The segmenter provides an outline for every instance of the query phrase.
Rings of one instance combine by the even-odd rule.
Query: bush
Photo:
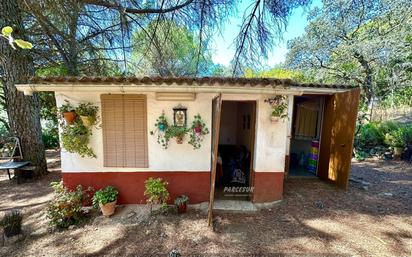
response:
[[[46,149],[58,148],[59,146],[59,141],[58,128],[56,127],[47,127],[43,129],[42,134],[42,139]]]
[[[101,204],[104,205],[108,203],[115,202],[113,201],[117,200],[118,192],[113,186],[108,186],[100,190],[96,191],[93,197],[93,206],[96,208],[98,208],[100,203]]]
[[[384,141],[384,135],[380,129],[380,127],[378,123],[369,123],[367,124],[366,124],[361,127],[359,132],[356,137],[356,147],[366,148],[370,148],[376,146],[383,145]]]
[[[6,214],[0,222],[0,226],[3,227],[5,235],[9,237],[20,234],[22,230],[21,231],[22,223],[22,218],[23,220],[22,214],[18,211],[13,211],[10,213]]]
[[[151,204],[161,204],[163,208],[167,206],[167,201],[169,198],[169,193],[166,187],[167,187],[168,183],[167,181],[163,181],[162,178],[149,178],[149,179],[145,181],[145,190],[144,194],[147,198],[147,202]]]
[[[62,182],[52,182],[51,185],[54,190],[54,196],[48,206],[47,212],[47,216],[50,220],[50,225],[60,229],[68,228],[69,226],[74,225],[80,224],[85,221],[86,216],[82,209],[83,203],[89,199],[88,193],[91,189],[84,191],[80,185],[74,191],[70,191],[64,186]]]

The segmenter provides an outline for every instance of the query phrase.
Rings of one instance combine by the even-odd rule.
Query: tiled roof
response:
[[[174,84],[179,85],[189,85],[198,86],[207,85],[211,86],[216,85],[253,87],[281,87],[285,88],[292,87],[317,88],[334,89],[350,89],[355,87],[351,85],[332,84],[299,83],[289,79],[257,78],[244,78],[222,77],[90,77],[86,76],[78,77],[63,76],[59,77],[33,77],[29,79],[29,84],[63,84],[67,83],[72,84],[137,84],[141,85],[150,84],[161,85],[163,84],[170,85]]]

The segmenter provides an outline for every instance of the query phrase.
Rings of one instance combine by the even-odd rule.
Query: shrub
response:
[[[57,127],[47,127],[43,129],[42,134],[42,139],[46,149],[50,149],[59,147],[59,140],[58,131]]]
[[[93,197],[93,206],[96,208],[98,208],[100,203],[101,204],[104,205],[108,203],[115,202],[113,201],[117,200],[118,192],[113,186],[108,186],[106,187],[95,192],[95,193]]]
[[[50,225],[56,227],[60,229],[67,228],[72,225],[80,224],[85,220],[86,216],[82,209],[83,202],[89,199],[88,193],[91,189],[84,191],[80,185],[74,191],[70,191],[64,186],[62,182],[52,182],[51,185],[54,190],[54,196],[48,206],[47,211],[47,216],[50,220]]]
[[[22,214],[18,211],[13,211],[10,213],[6,214],[0,222],[0,226],[3,227],[5,235],[9,237],[20,234],[22,230],[21,231],[22,223],[22,218],[23,220]]]
[[[356,137],[357,147],[365,148],[383,145],[384,141],[384,135],[381,131],[378,123],[369,123],[362,126],[357,136]]]
[[[167,206],[167,201],[169,198],[169,193],[166,187],[167,187],[168,183],[167,181],[163,181],[162,178],[149,178],[149,179],[145,181],[145,190],[144,194],[147,198],[147,202],[151,204],[161,204],[163,208]]]

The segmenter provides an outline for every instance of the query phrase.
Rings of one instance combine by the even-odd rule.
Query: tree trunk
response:
[[[28,77],[34,74],[33,62],[27,51],[31,51],[19,49],[13,50],[4,38],[0,38],[0,64],[2,71],[2,79],[4,92],[7,105],[7,110],[10,126],[10,132],[19,138],[21,143],[24,160],[30,161],[36,168],[34,172],[36,177],[47,174],[47,168],[45,156],[45,150],[42,138],[40,119],[40,111],[39,100],[37,94],[30,96],[24,96],[22,92],[16,90],[15,83],[26,83]],[[24,30],[22,22],[22,14],[20,9],[16,0],[2,0],[0,3],[0,28],[7,26],[13,27],[14,31],[13,36],[16,38],[24,38]]]

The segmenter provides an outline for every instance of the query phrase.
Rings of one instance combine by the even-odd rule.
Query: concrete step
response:
[[[234,200],[215,200],[213,210],[218,211],[240,212],[254,212],[258,211],[257,207],[251,202],[250,201]]]

